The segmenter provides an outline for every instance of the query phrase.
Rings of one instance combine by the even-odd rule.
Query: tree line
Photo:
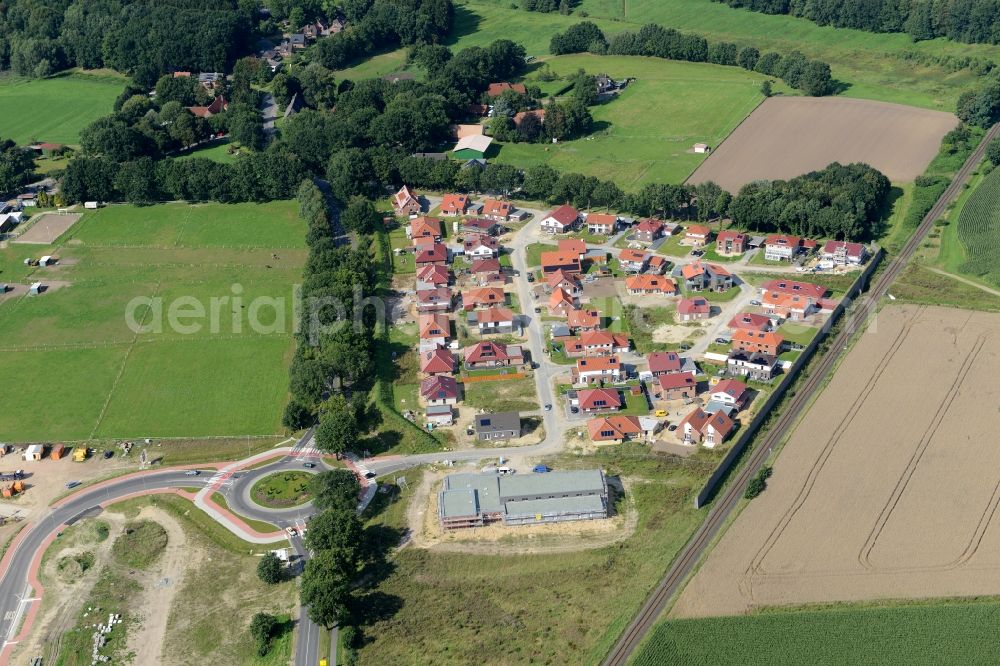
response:
[[[703,37],[652,24],[645,25],[637,31],[627,31],[614,35],[609,41],[597,25],[587,20],[551,37],[550,52],[556,55],[583,52],[616,55],[638,55],[693,62],[703,62],[740,67],[784,80],[787,84],[810,95],[818,96],[829,95],[836,90],[829,65],[823,61],[807,59],[799,50],[783,55],[774,51],[762,53],[751,45],[741,49],[735,44],[727,42],[710,43]]]
[[[714,0],[736,8],[743,8],[768,14],[790,15],[807,19],[819,24],[882,33],[907,33],[914,41],[945,37],[959,42],[1000,44],[1000,13],[996,0],[866,0],[862,2],[845,2],[841,0]]]
[[[26,183],[33,172],[34,166],[34,154],[29,149],[19,146],[12,140],[0,138],[0,195],[13,193]]]
[[[227,71],[239,56],[250,50],[256,37],[255,25],[258,3],[247,0],[77,0],[70,2],[49,2],[41,0],[8,0],[0,10],[0,69],[10,69],[22,76],[43,77],[69,67],[96,68],[107,67],[130,75],[136,83],[150,87],[162,73],[179,70],[202,71]]]

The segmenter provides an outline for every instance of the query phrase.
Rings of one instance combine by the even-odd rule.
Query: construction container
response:
[[[65,446],[61,444],[58,444],[53,447],[51,451],[50,456],[53,460],[57,460],[62,458],[65,454],[66,450]]]
[[[17,480],[12,484],[12,488],[15,493],[20,493],[24,491],[24,484],[22,480]]]
[[[75,447],[72,452],[72,458],[74,462],[84,462],[87,458],[88,453],[86,447]]]
[[[25,450],[22,458],[26,461],[40,461],[44,454],[44,445],[29,445]]]
[[[5,498],[9,498],[13,497],[14,492],[13,491],[13,487],[10,485],[3,487],[0,491],[0,495]]]

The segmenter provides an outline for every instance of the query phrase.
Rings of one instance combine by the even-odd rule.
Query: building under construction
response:
[[[439,496],[439,515],[443,528],[450,529],[481,526],[501,521],[508,525],[536,524],[608,518],[608,486],[602,470],[579,470],[524,475],[474,474],[455,474],[445,477]]]

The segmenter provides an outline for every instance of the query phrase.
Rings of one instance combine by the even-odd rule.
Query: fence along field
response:
[[[678,618],[741,614],[761,607],[809,603],[1000,594],[1000,529],[992,525],[1000,497],[1000,448],[994,443],[1000,415],[994,407],[1000,396],[995,378],[1000,369],[1000,316],[954,309],[891,306],[883,308],[784,447],[765,492],[746,507],[684,591],[670,614]]]
[[[200,332],[186,335],[168,326],[166,309],[179,298],[192,298],[208,310],[212,297],[233,297],[235,284],[247,307],[258,295],[284,299],[290,308],[293,285],[301,280],[305,226],[297,219],[295,202],[273,202],[268,204],[115,206],[88,213],[53,246],[18,246],[17,253],[0,256],[12,260],[10,274],[22,283],[58,281],[66,285],[36,297],[18,297],[0,302],[0,373],[6,388],[0,422],[0,441],[75,440],[98,438],[272,435],[281,432],[280,417],[287,390],[287,369],[293,349],[289,311],[282,331],[257,333],[248,326],[247,311],[240,307],[242,329],[231,327],[231,306],[221,309],[219,333],[214,335],[206,322]],[[136,296],[163,298],[163,332],[137,334],[126,324],[126,306]],[[14,274],[18,258],[47,254],[60,258],[55,267]]]
[[[981,278],[994,285],[1000,287],[1000,169],[994,169],[979,185],[963,207],[957,222],[957,232],[968,259],[959,267],[961,272]]]

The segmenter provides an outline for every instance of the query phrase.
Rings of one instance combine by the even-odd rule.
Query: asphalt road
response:
[[[988,143],[1000,134],[1000,124],[992,127],[903,248],[891,261],[867,292],[855,302],[856,309],[846,314],[845,324],[804,381],[797,385],[795,394],[762,441],[756,442],[748,455],[747,464],[740,469],[715,502],[706,519],[675,559],[664,577],[653,591],[603,663],[607,666],[624,666],[692,571],[738,504],[747,484],[765,462],[774,446],[778,445],[791,430],[802,412],[806,409],[846,350],[851,339],[876,311],[880,302],[939,217],[944,213],[948,205],[957,198],[965,182],[982,159]]]

